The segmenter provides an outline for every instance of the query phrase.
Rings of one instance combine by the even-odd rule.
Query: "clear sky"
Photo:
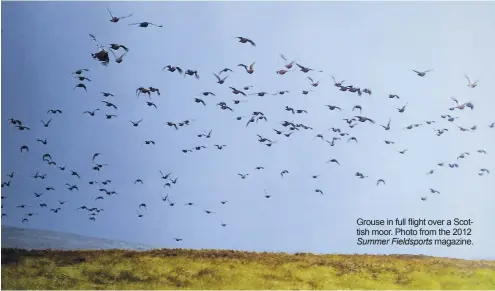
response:
[[[16,172],[10,186],[2,188],[4,225],[47,229],[144,243],[160,247],[211,248],[268,251],[332,253],[406,253],[469,258],[494,258],[495,222],[495,180],[492,175],[478,176],[480,168],[495,170],[495,129],[488,126],[495,121],[492,85],[495,76],[494,3],[470,3],[260,2],[255,3],[217,2],[201,3],[131,2],[2,2],[2,182],[8,181],[7,173]],[[474,220],[471,247],[362,247],[356,245],[356,218],[374,219],[404,218],[452,219],[456,217]],[[130,48],[122,63],[103,67],[90,57],[97,47],[89,37],[90,32],[105,45],[116,42]],[[307,67],[322,69],[324,73],[294,71],[281,76],[274,72],[284,67],[281,53]],[[228,86],[240,88],[253,85],[247,92],[290,90],[290,94],[262,97],[233,95]],[[321,132],[328,141],[335,135],[329,128],[338,127],[358,139],[358,143],[348,142],[346,136],[332,147],[314,136]],[[377,124],[361,123],[351,130],[342,119],[356,114],[353,105],[362,105],[362,115],[374,119]],[[273,128],[288,131],[279,124],[285,120],[312,126],[313,130],[299,130],[288,138],[274,133]],[[338,91],[330,75],[355,86],[373,90],[371,96]],[[147,96],[136,97],[135,90],[140,86],[160,88],[161,95],[152,97],[159,109],[146,106]],[[168,64],[199,71],[200,80],[161,70]],[[89,68],[87,90],[73,88],[78,82],[69,73],[81,68]],[[269,120],[245,126],[247,120],[237,121],[234,116],[249,116],[254,111],[262,111]],[[112,179],[106,189],[118,191],[118,195],[108,197],[87,181]],[[474,110],[450,111],[453,97],[474,103]],[[213,73],[227,67],[234,70],[223,85],[217,84]],[[454,169],[435,166],[440,162],[454,162],[463,151],[471,153]],[[103,208],[93,223],[85,210],[74,210],[82,205]],[[159,170],[179,178],[171,188],[164,188]],[[11,117],[22,120],[32,130],[20,131],[6,121]],[[67,166],[65,172],[42,161],[43,153],[50,153],[57,164]],[[163,124],[168,121],[177,122],[194,118],[190,125],[176,130]],[[256,133],[278,141],[270,148],[257,141]],[[322,82],[307,96],[300,91],[311,88],[307,75]],[[192,98],[205,91],[213,91],[217,96],[200,96],[208,106],[195,103]],[[111,24],[107,7],[118,17],[133,13],[132,17]],[[107,165],[99,172],[93,171],[92,154],[102,153],[95,161]],[[244,36],[256,41],[256,47],[237,42],[235,36]],[[480,81],[477,88],[468,88],[464,73]],[[164,26],[143,28],[127,24],[146,21]],[[256,63],[252,76],[236,65]],[[309,114],[294,114],[284,110],[285,106],[307,110]],[[204,144],[208,148],[185,154],[180,150]],[[222,111],[215,103],[225,101],[235,112]],[[57,214],[47,210],[58,206],[58,200],[68,200]],[[440,117],[443,113],[459,117],[453,124]],[[211,139],[197,138],[197,134],[212,129]],[[148,205],[141,218],[136,213],[140,202]],[[461,132],[456,126],[470,127],[477,124],[475,132]],[[432,70],[423,79],[410,70]],[[69,192],[64,183],[77,184],[80,191]],[[326,103],[341,106],[342,112],[327,110]],[[48,174],[45,180],[30,178],[38,171]],[[47,109],[62,109],[62,115],[48,116]],[[171,207],[159,198],[168,194],[175,206]],[[116,111],[103,105],[105,99],[119,106]],[[39,213],[21,225],[24,213]],[[449,128],[443,136],[436,136],[434,128]],[[424,125],[409,131],[402,129],[415,122]],[[81,112],[101,108],[93,118]],[[353,175],[358,171],[370,177],[362,180]],[[129,121],[143,118],[137,129]],[[20,153],[21,145],[29,145],[30,152]],[[381,128],[392,118],[390,132]],[[145,140],[155,140],[156,146],[142,145]],[[101,91],[113,93],[115,97],[103,98]],[[54,118],[46,129],[40,121]],[[223,150],[214,149],[213,144],[227,144]],[[82,179],[70,175],[69,169],[76,170]],[[117,114],[115,119],[106,120],[104,114]],[[341,165],[324,162],[335,157]],[[388,99],[389,94],[399,94],[400,99]],[[233,99],[249,100],[235,106]],[[290,173],[282,178],[279,173],[286,168]],[[429,188],[438,189],[441,195],[431,194]],[[408,104],[403,114],[395,109]],[[15,208],[22,203],[31,206],[25,209]],[[35,141],[47,138],[47,146]],[[387,185],[375,185],[381,177]],[[48,203],[48,208],[38,208],[39,203]],[[251,174],[242,180],[237,173]],[[425,120],[435,120],[436,124],[426,125]],[[265,199],[264,188],[273,196]],[[487,155],[477,153],[478,148],[486,150]],[[430,169],[437,169],[433,175],[425,175]],[[383,140],[392,140],[396,144],[386,145]],[[196,203],[190,207],[183,206],[187,201]],[[145,184],[133,184],[139,177]],[[45,193],[38,199],[33,192]],[[313,192],[319,187],[325,195]],[[204,209],[216,212],[207,216]],[[43,190],[52,185],[56,191]],[[409,149],[403,156],[397,151]],[[94,201],[100,194],[106,199]]]

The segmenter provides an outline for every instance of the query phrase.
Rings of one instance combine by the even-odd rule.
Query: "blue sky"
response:
[[[490,175],[478,176],[479,168],[494,169],[495,129],[487,127],[495,120],[492,109],[495,104],[489,82],[495,77],[495,44],[490,36],[495,28],[495,3],[448,3],[242,2],[178,3],[156,2],[48,2],[2,3],[2,182],[8,181],[7,173],[16,172],[10,187],[2,188],[4,225],[46,229],[139,242],[161,247],[212,248],[269,251],[332,253],[407,253],[468,258],[495,258],[492,242],[495,238],[494,204],[495,181]],[[410,217],[435,219],[472,218],[474,247],[356,247],[356,218],[378,219]],[[125,44],[130,50],[122,63],[103,67],[90,57],[97,47],[87,34],[92,33],[104,44]],[[254,85],[248,92],[289,90],[290,94],[264,97],[248,96],[246,102],[234,105],[231,100],[238,99],[227,86],[240,87]],[[311,68],[324,69],[324,73],[295,71],[279,77],[275,72],[284,66],[280,53]],[[338,127],[359,139],[357,144],[341,140],[333,147],[314,137],[321,132],[327,140],[335,136],[329,127]],[[288,138],[274,134],[273,128],[288,130],[279,124],[285,119],[313,127],[313,131],[300,130]],[[376,120],[376,124],[361,124],[351,129],[341,119],[358,114],[350,109],[359,103],[363,108],[362,114]],[[355,86],[372,89],[372,96],[342,92],[333,86],[331,75]],[[160,88],[161,96],[152,98],[159,108],[146,107],[147,96],[136,97],[135,90],[142,85]],[[88,185],[88,180],[113,180],[107,188],[120,194],[97,201],[98,187]],[[199,70],[200,80],[161,70],[167,64]],[[73,88],[77,81],[69,74],[80,68],[89,68],[87,91]],[[50,152],[55,162],[80,173],[81,180],[41,161],[43,153]],[[246,120],[236,121],[235,116],[249,116],[252,111],[263,111],[269,121],[245,126]],[[425,175],[440,162],[454,162],[460,153],[470,152],[457,169],[438,168],[432,176]],[[452,96],[475,103],[475,110],[449,111]],[[81,205],[104,208],[93,223],[85,211],[74,210]],[[164,189],[159,170],[180,178],[171,189]],[[212,74],[226,67],[235,70],[221,86]],[[194,118],[192,124],[177,131],[163,123]],[[103,106],[101,91],[116,94],[110,101],[118,106],[118,111]],[[55,117],[47,129],[40,120],[48,120],[47,109],[63,109],[63,114]],[[12,117],[22,120],[32,131],[19,131],[6,121]],[[36,205],[47,202],[49,208],[57,208],[58,200],[69,200],[57,215]],[[100,173],[91,170],[94,152],[103,153],[96,160],[107,165]],[[205,91],[213,91],[217,96],[201,97],[208,105],[195,104],[192,98]],[[256,133],[278,141],[270,148],[258,143]],[[322,82],[307,96],[300,92],[310,87],[307,75]],[[256,62],[254,75],[247,74],[236,64]],[[109,23],[108,6],[117,17],[133,13],[131,18]],[[438,122],[408,131],[405,126],[427,120]],[[236,42],[235,36],[244,36],[256,41],[256,47]],[[165,26],[141,28],[127,24],[146,21]],[[182,149],[204,144],[207,149],[183,155]],[[477,88],[468,88],[464,73],[480,81]],[[284,110],[285,106],[308,110],[308,114],[295,115]],[[222,111],[214,104],[225,100],[235,111]],[[440,118],[443,113],[461,117],[452,124]],[[435,69],[421,79],[410,70]],[[22,226],[21,219],[27,212],[39,213]],[[136,216],[140,202],[148,206],[141,219]],[[470,127],[477,124],[476,132],[460,132],[456,126]],[[213,129],[210,140],[198,138],[197,134]],[[45,180],[29,178],[37,171],[48,174]],[[80,192],[69,192],[64,183],[79,185]],[[433,128],[449,128],[448,132],[437,138]],[[94,117],[83,115],[82,111],[101,108]],[[159,196],[168,194],[175,206],[162,202]],[[342,112],[328,110],[325,104],[342,106]],[[116,113],[117,119],[105,120],[103,113]],[[379,127],[392,118],[390,132]],[[353,175],[358,171],[370,177],[362,180]],[[136,129],[128,120],[144,120]],[[155,140],[156,146],[143,146],[144,140]],[[31,152],[21,154],[19,149],[25,143]],[[212,144],[227,144],[225,150],[216,150]],[[395,109],[408,103],[406,111],[401,114]],[[375,186],[378,178],[386,179],[386,185]],[[429,188],[440,190],[441,195],[430,195]],[[333,157],[342,165],[324,163]],[[280,172],[286,168],[291,173],[281,179]],[[46,146],[36,142],[37,138],[49,140]],[[45,186],[54,186],[56,192],[43,191]],[[402,99],[389,99],[388,94],[398,94]],[[236,174],[251,173],[244,181]],[[33,192],[43,192],[45,196],[34,198]],[[28,209],[15,208],[21,204],[31,205]],[[385,145],[383,140],[393,140],[395,145]],[[273,196],[264,199],[264,188]],[[487,155],[477,154],[478,149],[487,150]],[[188,201],[196,203],[191,207],[183,206]],[[133,184],[138,177],[144,184]],[[397,151],[408,148],[404,156]],[[313,192],[318,187],[325,195]],[[216,212],[207,216],[204,209]]]

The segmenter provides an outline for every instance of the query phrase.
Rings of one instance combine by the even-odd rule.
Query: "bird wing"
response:
[[[469,84],[473,84],[472,83],[469,77],[465,74],[466,75],[464,75],[467,80],[468,80]]]

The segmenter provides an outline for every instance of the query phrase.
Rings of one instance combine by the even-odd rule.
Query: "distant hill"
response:
[[[153,248],[147,245],[129,242],[107,239],[91,237],[69,233],[36,229],[26,229],[14,227],[2,226],[1,231],[1,248],[16,248],[40,250],[41,249],[66,250],[74,250],[89,249],[94,250],[117,249],[140,250],[145,250]]]

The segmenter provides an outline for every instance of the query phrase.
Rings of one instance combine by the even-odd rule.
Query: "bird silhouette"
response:
[[[473,83],[470,78],[465,74],[466,75],[464,75],[468,82],[467,86],[471,88],[474,88],[478,86],[478,80],[475,80]]]
[[[217,83],[219,84],[223,84],[228,77],[229,76],[224,77],[223,79],[218,75],[214,73],[213,74],[217,79]]]
[[[107,8],[108,12],[109,12],[110,16],[111,17],[110,22],[115,23],[119,22],[122,19],[128,18],[132,16],[133,15],[132,13],[126,16],[123,16],[117,17],[111,14],[113,13]]]
[[[240,64],[237,66],[244,67],[247,73],[249,74],[253,74],[254,72],[254,66],[255,62],[252,63],[252,64],[248,66],[244,64]]]
[[[128,25],[137,25],[142,28],[145,28],[151,25],[151,26],[162,27],[163,27],[163,25],[159,25],[149,22],[141,22],[137,23],[132,23]]]
[[[422,77],[423,77],[429,72],[434,71],[431,69],[424,71],[411,70],[417,74],[417,76]]]
[[[98,108],[92,111],[84,111],[83,114],[89,114],[91,116],[95,116],[96,112],[100,110]]]
[[[254,48],[256,46],[255,42],[254,42],[250,39],[243,37],[236,37],[240,43],[247,43],[251,44]]]
[[[132,122],[133,127],[138,127],[140,123],[141,123],[143,119],[139,119],[141,120],[135,121],[130,120],[131,124]]]

